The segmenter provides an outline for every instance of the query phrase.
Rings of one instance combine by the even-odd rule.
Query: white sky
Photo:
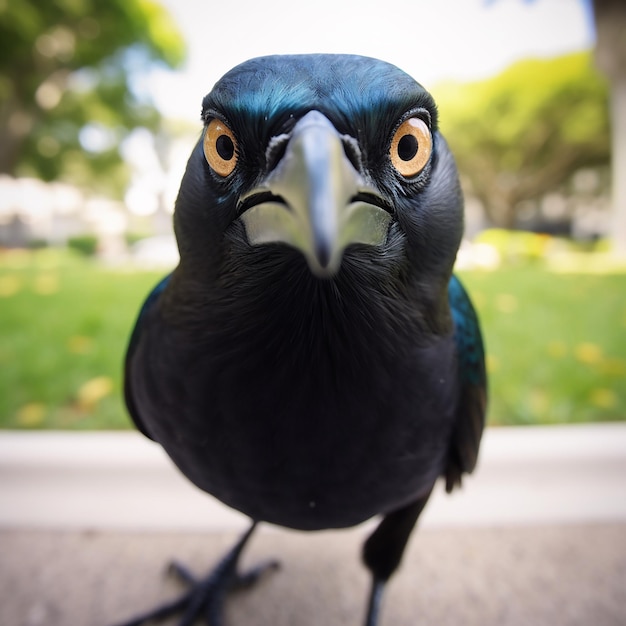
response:
[[[184,68],[177,72],[155,71],[145,85],[164,114],[197,122],[202,99],[219,77],[236,64],[252,57],[267,54],[319,52],[345,52],[377,57],[398,65],[427,87],[446,79],[471,80],[493,75],[518,59],[531,56],[551,56],[592,47],[594,34],[587,15],[586,0],[538,0],[531,2],[520,0],[435,0],[317,0],[313,2],[301,2],[297,0],[240,0],[218,3],[213,0],[162,0],[178,23],[188,43],[188,59]]]

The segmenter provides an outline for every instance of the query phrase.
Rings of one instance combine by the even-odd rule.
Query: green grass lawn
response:
[[[626,420],[626,274],[568,274],[552,273],[538,267],[527,266],[522,268],[460,274],[477,306],[485,336],[490,384],[490,403],[489,422],[493,424],[532,424]]]
[[[49,249],[32,253],[17,251],[0,254],[0,426],[11,428],[67,428],[82,429],[131,427],[121,399],[120,377],[125,346],[143,298],[159,277],[158,273],[116,271],[102,268],[94,262],[64,251]]]
[[[64,251],[44,250],[32,253],[22,251],[0,252],[0,428],[62,428],[83,429],[126,428],[131,426],[121,400],[121,368],[126,343],[141,301],[163,273],[108,269]],[[626,420],[626,274],[559,274],[548,272],[538,264],[489,272],[463,272],[461,276],[476,304],[484,327],[490,376],[490,403],[489,422],[493,424],[526,424]]]

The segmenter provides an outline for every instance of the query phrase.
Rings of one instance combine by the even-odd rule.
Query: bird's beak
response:
[[[253,245],[281,242],[300,250],[306,258],[312,272],[321,277],[330,277],[338,271],[345,248],[352,243],[380,245],[386,241],[391,215],[385,202],[373,186],[366,183],[346,155],[344,144],[348,139],[340,135],[330,121],[321,112],[311,111],[300,119],[285,142],[284,155],[262,183],[242,197],[240,205],[248,240]]]

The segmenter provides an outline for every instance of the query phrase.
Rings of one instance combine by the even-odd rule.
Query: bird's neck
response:
[[[432,294],[415,293],[420,287],[416,281],[410,282],[381,271],[364,271],[349,260],[333,279],[319,279],[312,275],[303,259],[297,254],[274,263],[270,260],[263,264],[241,266],[235,271],[226,272],[208,284],[198,274],[175,273],[172,286],[173,322],[198,345],[211,344],[211,349],[246,360],[257,354],[270,355],[283,362],[298,360],[324,359],[335,362],[345,353],[352,362],[360,355],[364,358],[373,358],[371,352],[376,351],[376,358],[383,359],[386,351],[390,359],[398,358],[398,353],[429,343],[433,337],[448,332],[449,326],[437,309],[439,305]]]

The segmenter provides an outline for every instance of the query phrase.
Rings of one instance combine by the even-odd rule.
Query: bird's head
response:
[[[395,66],[370,58],[347,55],[267,56],[242,63],[226,74],[203,100],[204,131],[189,161],[176,206],[175,223],[182,264],[191,259],[211,259],[212,266],[218,266],[233,240],[246,244],[251,260],[281,250],[293,258],[293,250],[300,252],[314,278],[331,279],[340,274],[343,264],[364,254],[369,266],[401,259],[427,277],[438,275],[447,283],[463,231],[462,202],[455,165],[446,144],[437,129],[437,112],[433,99],[424,88]]]

